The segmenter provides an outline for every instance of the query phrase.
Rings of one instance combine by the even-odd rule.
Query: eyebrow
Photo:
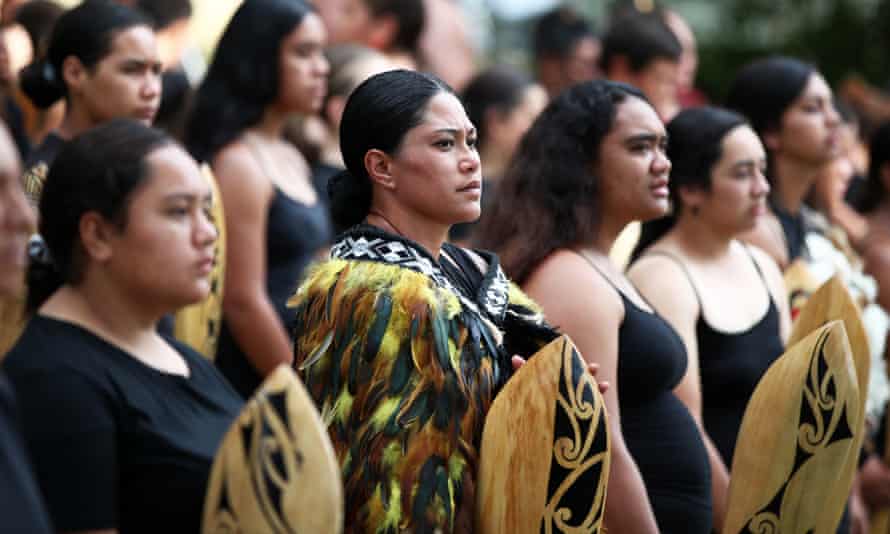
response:
[[[652,133],[643,133],[641,134],[635,134],[627,137],[625,140],[626,143],[641,142],[641,141],[650,142],[658,142],[659,139],[668,140],[668,137],[665,133],[663,136]]]
[[[156,60],[130,57],[128,58],[124,58],[121,62],[121,64],[129,66],[152,67],[159,66],[162,64],[160,60]]]
[[[441,128],[433,131],[434,134],[446,133],[457,136],[456,135],[460,134],[461,130],[453,128]],[[467,133],[470,135],[476,133],[476,127],[472,127],[467,130]]]
[[[162,200],[169,202],[183,200],[190,202],[197,200],[201,202],[208,202],[212,201],[212,192],[209,191],[203,194],[185,193],[172,193],[164,196]]]

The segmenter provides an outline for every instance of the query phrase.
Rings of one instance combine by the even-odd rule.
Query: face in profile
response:
[[[839,154],[841,148],[839,136],[840,117],[834,107],[832,91],[822,76],[817,73],[813,73],[799,96],[782,115],[779,132],[766,135],[766,141],[777,154],[812,165],[822,165],[828,163]]]
[[[28,263],[27,254],[27,243],[30,234],[36,226],[34,213],[26,199],[20,182],[21,168],[16,150],[9,135],[4,127],[0,127],[0,296],[8,297],[14,295],[20,295],[24,285],[24,273]]]
[[[634,76],[633,84],[641,90],[651,102],[659,116],[667,123],[679,111],[678,94],[681,78],[680,71],[680,64],[676,61],[660,58],[652,61]]]
[[[770,187],[765,175],[767,166],[766,154],[759,137],[748,125],[740,125],[729,131],[721,142],[721,156],[712,169],[711,174],[709,191],[699,191],[684,197],[686,205],[697,205],[702,221],[714,228],[719,228],[732,235],[751,230],[757,224],[757,219],[766,213],[766,201]]]
[[[612,128],[602,140],[594,171],[600,181],[601,209],[604,215],[614,215],[633,220],[645,221],[664,216],[669,208],[668,178],[671,165],[666,155],[667,135],[664,126],[652,106],[637,97],[629,96],[617,105]]]
[[[363,42],[364,38],[363,31],[371,21],[371,13],[363,0],[324,0],[315,4],[329,34],[330,44],[336,44],[354,42]]]
[[[85,112],[94,125],[116,118],[133,118],[148,125],[152,123],[159,107],[161,95],[161,64],[154,32],[146,26],[134,26],[121,31],[112,38],[110,52],[90,69],[80,69],[75,80],[69,80],[69,91],[83,104]],[[71,56],[66,61],[77,60]]]
[[[210,290],[208,278],[214,261],[213,247],[217,234],[209,219],[208,212],[211,200],[211,191],[193,159],[181,148],[171,145],[154,150],[146,159],[150,172],[144,183],[131,193],[125,225],[121,228],[115,226],[109,230],[109,257],[106,262],[105,271],[115,278],[119,285],[134,298],[156,303],[160,307],[173,310],[204,298]]]
[[[450,93],[441,92],[430,100],[421,123],[407,132],[395,154],[388,157],[389,172],[393,178],[391,192],[404,209],[435,224],[449,226],[457,223],[475,221],[480,215],[481,185],[482,174],[480,162],[476,147],[476,132],[458,99]]]
[[[329,71],[329,65],[323,51],[327,41],[327,33],[320,17],[310,12],[295,29],[283,39],[280,49],[279,74],[279,96],[277,104],[283,111],[307,114],[315,113],[321,108],[327,89],[327,78]]]
[[[522,137],[529,129],[537,117],[546,106],[548,101],[546,92],[540,85],[532,84],[524,89],[520,102],[506,113],[496,113],[488,127],[489,133],[486,137],[485,143],[495,143],[503,154],[513,154],[517,148]]]
[[[588,36],[579,40],[572,50],[570,56],[565,59],[565,86],[568,87],[574,84],[595,79],[601,77],[601,73],[599,69],[599,60],[601,52],[601,42],[592,36]]]

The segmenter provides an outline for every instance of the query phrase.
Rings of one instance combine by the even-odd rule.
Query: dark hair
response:
[[[585,19],[573,9],[566,7],[558,7],[540,17],[537,21],[534,28],[533,47],[535,58],[550,57],[565,59],[571,56],[578,42],[586,38],[594,36],[591,27]]]
[[[58,19],[51,35],[46,56],[33,62],[22,71],[20,77],[21,88],[38,108],[47,108],[68,94],[62,73],[63,61],[70,56],[76,56],[86,68],[90,69],[110,53],[113,40],[119,32],[137,26],[150,26],[147,20],[138,12],[125,6],[113,2],[100,0],[86,1],[65,13]]]
[[[476,235],[481,248],[497,249],[506,272],[516,282],[521,284],[541,261],[555,250],[587,241],[594,237],[598,229],[601,207],[598,200],[600,178],[593,173],[593,166],[598,161],[601,143],[612,129],[618,105],[633,96],[649,103],[644,94],[631,85],[605,80],[595,80],[575,85],[561,94],[541,113],[523,138],[518,149],[498,187],[498,200],[483,215]]]
[[[639,72],[655,60],[666,59],[674,62],[678,61],[682,53],[682,46],[677,38],[664,21],[660,13],[629,13],[615,19],[602,39],[602,51],[600,57],[600,66],[603,72],[608,72],[615,57],[621,56],[626,57],[630,68],[634,72]]]
[[[179,20],[191,18],[193,12],[191,0],[137,0],[134,5],[149,17],[153,23],[153,27],[157,30],[166,28]]]
[[[865,192],[862,196],[860,211],[866,213],[873,211],[887,198],[887,190],[884,184],[883,171],[890,161],[890,122],[885,122],[878,127],[871,136],[869,144],[869,166],[867,180],[865,186]]]
[[[159,130],[148,127],[135,120],[122,118],[109,121],[87,131],[65,144],[51,166],[39,202],[39,231],[47,251],[48,261],[33,261],[28,271],[28,310],[33,312],[54,292],[64,284],[77,284],[81,279],[84,267],[83,252],[80,247],[79,222],[85,213],[95,212],[122,228],[126,228],[128,205],[133,193],[144,183],[150,171],[146,159],[151,153],[174,142],[168,136]]]
[[[386,15],[395,17],[398,24],[398,31],[390,48],[413,53],[417,51],[420,37],[424,28],[426,14],[423,0],[363,0],[375,18]]]
[[[273,103],[278,95],[280,75],[279,61],[281,44],[284,38],[303,22],[305,16],[315,10],[303,0],[249,0],[242,3],[233,16],[223,33],[206,76],[195,96],[194,106],[187,123],[185,144],[198,161],[208,161],[223,147],[237,138],[242,132],[260,121],[266,108]]]
[[[367,215],[371,205],[372,189],[370,178],[364,164],[364,158],[369,150],[377,149],[390,154],[397,152],[406,133],[422,122],[430,100],[439,93],[455,93],[446,83],[432,75],[405,70],[394,70],[378,74],[363,82],[350,96],[345,107],[340,128],[340,147],[347,170],[332,178],[328,184],[332,217],[338,229],[345,229],[362,221]]]
[[[14,18],[15,22],[20,23],[28,33],[35,56],[43,55],[53,28],[58,20],[65,12],[65,8],[51,0],[33,0],[24,4],[17,9]]]
[[[782,56],[774,56],[750,62],[739,71],[731,84],[726,100],[726,107],[746,116],[757,134],[762,136],[779,128],[782,115],[803,92],[810,78],[816,71],[813,66],[796,59]]]
[[[632,261],[638,258],[644,250],[657,241],[672,229],[683,209],[680,188],[698,189],[706,191],[710,190],[713,169],[723,155],[723,142],[726,136],[738,127],[748,123],[744,117],[732,111],[713,107],[687,108],[678,114],[665,126],[670,140],[667,151],[667,155],[672,164],[670,176],[670,194],[672,213],[662,218],[643,223],[640,237],[631,257]]]
[[[463,91],[462,98],[470,120],[475,126],[477,131],[478,145],[481,151],[487,139],[486,113],[493,110],[502,115],[507,115],[521,104],[526,90],[533,85],[532,79],[517,70],[506,66],[495,66],[479,74],[472,79]]]

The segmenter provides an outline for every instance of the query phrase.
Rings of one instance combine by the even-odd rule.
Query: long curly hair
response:
[[[649,102],[639,90],[629,85],[605,80],[595,80],[573,86],[551,102],[526,133],[497,190],[497,197],[490,210],[483,213],[476,239],[478,246],[498,251],[503,268],[515,282],[522,284],[541,261],[557,249],[578,245],[595,237],[600,217],[600,178],[594,172],[603,139],[612,129],[618,105],[631,96]]]

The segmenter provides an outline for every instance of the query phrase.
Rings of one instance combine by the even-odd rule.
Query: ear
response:
[[[103,217],[95,211],[84,213],[79,222],[79,233],[83,248],[87,258],[91,261],[101,263],[106,261],[112,257],[113,251],[111,240],[114,230],[109,222]]]
[[[392,160],[390,156],[381,150],[376,149],[372,149],[365,154],[364,161],[365,168],[370,178],[371,182],[389,190],[394,190],[396,186],[396,182],[392,172]]]
[[[366,45],[377,50],[388,52],[398,33],[399,25],[395,15],[385,14],[376,17],[371,21],[370,30],[366,37]]]
[[[677,190],[679,198],[684,208],[688,210],[690,208],[696,206],[700,207],[703,203],[705,201],[706,191],[698,187],[680,186]]]
[[[80,60],[80,59],[72,55],[65,58],[62,64],[62,76],[66,86],[74,90],[80,87],[85,79],[88,73],[86,68]]]

